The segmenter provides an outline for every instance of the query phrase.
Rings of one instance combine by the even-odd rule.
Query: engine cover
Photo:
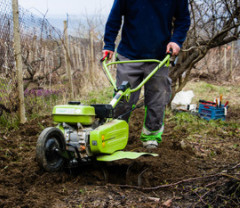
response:
[[[94,107],[90,106],[80,105],[56,105],[58,106],[54,106],[52,114],[53,116],[53,120],[56,122],[61,123],[65,122],[66,123],[73,124],[80,123],[83,125],[92,125],[95,120],[95,111]]]
[[[119,120],[115,119],[103,125],[102,125],[90,132],[90,142],[89,140],[91,152],[94,154],[98,154],[100,153],[107,154],[111,154],[116,151],[124,149],[127,144],[128,140],[129,132],[129,128],[127,122],[123,120]]]

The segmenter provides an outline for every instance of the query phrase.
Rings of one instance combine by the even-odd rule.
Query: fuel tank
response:
[[[127,144],[128,141],[129,131],[128,123],[126,122],[127,121],[115,119],[105,124],[100,126],[94,130],[90,132],[90,140],[89,140],[91,152],[94,154],[111,154],[116,151],[124,149]]]
[[[80,105],[58,105],[54,106],[52,114],[53,116],[53,120],[58,123],[62,123],[63,122],[71,124],[81,123],[83,125],[90,125],[94,122],[95,118],[95,111],[94,107],[90,106]]]

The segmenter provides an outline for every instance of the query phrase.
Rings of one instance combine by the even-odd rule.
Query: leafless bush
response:
[[[240,20],[240,2],[237,0],[190,0],[191,15],[192,19],[192,24],[191,28],[189,32],[182,51],[180,55],[178,61],[176,65],[171,71],[170,75],[173,81],[173,95],[182,89],[186,84],[189,78],[192,69],[196,66],[198,62],[204,58],[209,51],[211,49],[222,46],[231,42],[239,39],[240,34],[239,30]]]
[[[192,76],[209,80],[221,82],[227,82],[225,81],[235,82],[239,81],[240,73],[240,64],[239,62],[240,50],[237,43],[235,42],[234,44],[230,44],[211,49],[205,57],[198,63],[193,71]]]

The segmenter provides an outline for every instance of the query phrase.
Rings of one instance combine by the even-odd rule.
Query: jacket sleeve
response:
[[[189,30],[190,24],[190,15],[188,7],[188,0],[178,0],[175,2],[179,2],[177,4],[176,11],[174,15],[175,18],[173,34],[171,38],[171,42],[175,42],[176,43],[181,47],[187,35],[187,31]]]
[[[122,17],[124,13],[124,1],[126,0],[114,0],[114,2],[110,13],[105,27],[104,42],[105,44],[104,49],[114,51],[115,47],[115,41],[121,26],[122,22]]]

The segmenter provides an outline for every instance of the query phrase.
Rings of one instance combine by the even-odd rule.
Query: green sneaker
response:
[[[154,131],[150,131],[144,127],[143,128],[140,139],[142,142],[153,141],[157,141],[157,143],[160,143],[162,140],[162,136],[164,128],[164,125],[163,125],[160,130]]]

